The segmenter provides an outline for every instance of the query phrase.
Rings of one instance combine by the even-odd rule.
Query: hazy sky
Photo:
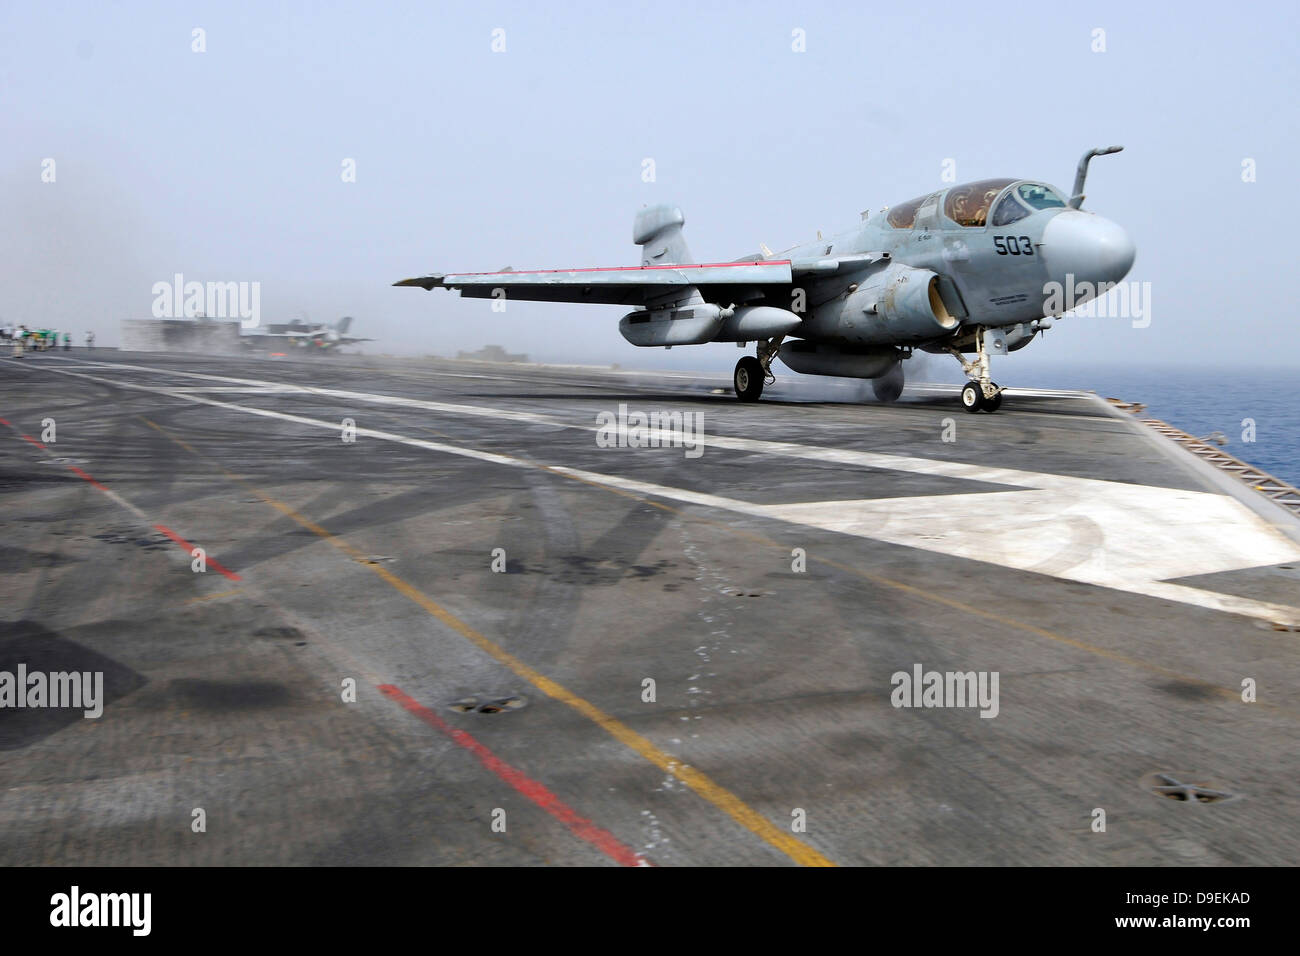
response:
[[[720,260],[853,227],[859,214],[939,188],[944,159],[954,159],[959,181],[992,176],[1040,177],[1068,191],[1079,155],[1091,145],[1124,144],[1125,152],[1093,162],[1086,206],[1127,226],[1139,246],[1132,280],[1151,282],[1152,325],[1136,330],[1127,319],[1066,320],[1044,340],[1006,361],[1281,363],[1296,366],[1297,179],[1300,151],[1296,3],[930,4],[709,2],[673,3],[26,3],[0,4],[0,319],[98,332],[102,344],[115,344],[120,318],[149,318],[156,281],[260,281],[264,322],[356,316],[355,333],[380,339],[369,351],[452,354],[491,342],[544,359],[696,367],[735,362],[735,346],[636,351],[617,334],[621,308],[511,302],[505,315],[449,293],[390,288],[394,280],[427,272],[635,264],[630,221],[642,203],[677,202],[687,212],[687,238],[698,260]],[[1256,161],[1257,182],[1242,182],[1244,159]],[[41,182],[46,158],[55,159],[56,181]],[[642,181],[644,159],[654,159],[655,182]],[[1095,29],[1105,30],[1105,52],[1093,52]],[[193,52],[195,28],[203,29],[206,52]],[[356,182],[342,179],[346,159],[355,160]],[[495,29],[504,30],[505,52],[492,51]],[[806,52],[795,52],[795,30],[805,31]]]

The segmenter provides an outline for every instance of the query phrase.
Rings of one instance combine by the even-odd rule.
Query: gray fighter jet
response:
[[[353,319],[345,316],[333,325],[325,324],[309,325],[298,322],[281,325],[271,325],[267,331],[248,332],[241,335],[241,343],[250,348],[264,348],[283,344],[327,354],[342,346],[372,341],[372,339],[347,336]]]
[[[902,360],[916,350],[954,355],[969,378],[960,399],[969,412],[996,411],[1004,390],[990,378],[990,356],[1022,349],[1060,315],[1105,292],[1129,273],[1136,249],[1123,227],[1080,208],[1089,161],[1123,147],[1088,150],[1080,161],[1070,197],[1036,180],[992,179],[947,187],[868,217],[852,232],[796,246],[777,255],[768,250],[730,262],[695,263],[684,240],[682,210],[668,205],[642,209],[634,220],[633,241],[642,248],[641,266],[605,268],[432,275],[399,281],[394,285],[458,289],[464,297],[611,304],[634,307],[620,322],[620,331],[633,346],[666,347],[717,342],[755,343],[757,355],[741,358],[733,374],[736,396],[753,402],[771,381],[774,357],[798,373],[871,378],[877,399],[895,401],[903,390]]]

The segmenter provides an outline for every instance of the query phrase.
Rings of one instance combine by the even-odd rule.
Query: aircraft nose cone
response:
[[[1052,279],[1064,284],[1071,274],[1075,285],[1081,282],[1100,283],[1119,282],[1127,275],[1135,259],[1136,249],[1131,237],[1120,225],[1096,215],[1076,210],[1066,210],[1053,217],[1045,227],[1042,246],[1046,264]]]

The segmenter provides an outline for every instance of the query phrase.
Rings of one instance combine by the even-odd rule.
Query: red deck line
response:
[[[650,864],[645,858],[628,847],[607,831],[581,816],[541,783],[534,780],[501,759],[467,732],[453,727],[430,709],[422,705],[392,684],[379,685],[379,690],[411,713],[448,736],[459,745],[472,753],[490,770],[524,796],[563,824],[578,837],[589,843],[623,866],[645,866]]]
[[[73,466],[66,466],[73,472],[100,490],[107,491],[106,487],[80,468]]]
[[[184,548],[187,552],[192,554],[195,546],[190,543],[165,526],[157,524],[153,527]],[[205,557],[206,564],[233,581],[241,581],[242,579],[239,575],[227,569],[212,557]]]

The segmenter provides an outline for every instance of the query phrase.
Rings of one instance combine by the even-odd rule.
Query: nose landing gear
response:
[[[955,348],[949,346],[948,351],[960,362],[966,375],[971,379],[961,390],[961,404],[968,412],[975,413],[982,411],[995,412],[1001,407],[1003,388],[991,381],[989,355],[988,330],[981,328],[976,330],[974,337],[977,353],[973,360],[968,360]]]
[[[997,390],[991,399],[985,396],[982,384],[971,380],[963,388],[960,395],[960,399],[963,406],[968,412],[975,413],[982,411],[995,412],[1000,407],[1002,400],[1001,388],[994,383],[989,383],[992,388]]]

